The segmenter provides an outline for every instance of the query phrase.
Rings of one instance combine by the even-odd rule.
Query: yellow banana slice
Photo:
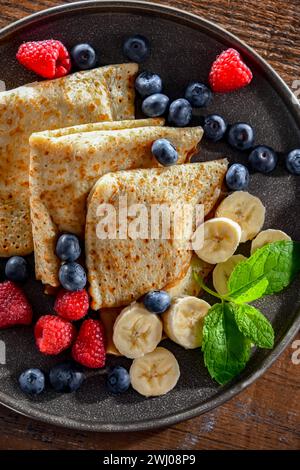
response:
[[[267,229],[259,233],[256,237],[252,242],[251,247],[251,254],[252,254],[258,249],[269,243],[282,240],[291,241],[291,237],[284,232],[280,230],[271,229]]]
[[[220,295],[224,295],[228,293],[227,284],[230,276],[232,272],[236,265],[243,261],[247,259],[246,257],[240,254],[231,256],[226,262],[217,264],[214,269],[213,274],[213,284],[215,289]]]
[[[238,223],[226,217],[219,217],[208,220],[204,224],[204,238],[202,246],[200,249],[195,251],[199,258],[210,264],[215,264],[226,261],[228,259],[234,254],[239,244],[241,237],[241,229]]]
[[[132,359],[140,357],[154,350],[162,338],[162,323],[158,315],[153,314],[146,310],[142,304],[135,302],[123,309],[114,324],[113,331],[113,342],[118,351],[125,356]]]
[[[177,383],[180,376],[180,372],[179,365],[174,355],[166,349],[162,347],[158,347],[154,351],[134,360],[130,369],[130,373],[131,385],[137,392],[146,397],[163,395],[173,389]]]
[[[264,223],[265,217],[265,208],[259,198],[252,195],[247,192],[241,191],[236,191],[223,200],[216,210],[216,217],[227,217],[233,220],[239,224],[242,230],[241,242],[245,242],[254,238],[261,229]]]
[[[193,349],[201,346],[203,333],[203,324],[204,318],[211,306],[203,300],[192,296],[184,296],[175,299],[170,307],[162,316],[164,331],[171,340],[187,349]]]

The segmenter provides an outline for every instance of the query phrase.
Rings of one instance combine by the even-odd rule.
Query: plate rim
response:
[[[39,11],[14,22],[6,26],[0,30],[0,41],[22,29],[29,26],[37,21],[65,13],[75,12],[83,10],[95,10],[109,8],[139,10],[143,13],[160,13],[178,20],[183,20],[190,24],[193,23],[203,31],[236,47],[255,62],[272,86],[281,97],[300,128],[300,106],[294,94],[276,71],[251,47],[221,26],[196,14],[171,6],[140,0],[88,0],[64,4]],[[25,404],[19,405],[18,400],[9,397],[4,393],[0,391],[0,404],[19,414],[45,423],[76,430],[99,432],[111,432],[140,431],[160,428],[173,425],[181,421],[193,418],[211,410],[223,404],[245,389],[264,374],[286,348],[295,336],[300,328],[300,309],[282,336],[275,347],[261,363],[259,369],[243,379],[243,373],[236,383],[220,388],[216,395],[197,406],[194,406],[176,414],[171,413],[164,417],[132,422],[110,424],[106,423],[78,420],[65,417],[61,417],[37,410]]]

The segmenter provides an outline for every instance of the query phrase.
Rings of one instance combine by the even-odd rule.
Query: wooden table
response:
[[[300,365],[293,364],[291,357],[294,351],[291,345],[271,369],[253,385],[228,403],[205,415],[163,430],[115,435],[100,433],[75,432],[36,422],[18,415],[2,407],[0,409],[0,449],[135,449],[300,449],[300,443],[299,408],[300,410],[299,379]],[[161,0],[160,3],[169,4],[193,12],[222,25],[252,46],[278,71],[291,87],[293,80],[300,79],[300,41],[299,37],[300,17],[299,0],[246,0]],[[56,0],[23,0],[19,2],[11,0],[0,0],[0,27],[39,10],[67,2]]]

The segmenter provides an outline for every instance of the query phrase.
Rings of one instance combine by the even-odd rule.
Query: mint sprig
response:
[[[194,277],[204,290],[220,299],[221,303],[213,305],[204,319],[202,350],[204,354],[204,362],[211,376],[222,385],[229,381],[243,370],[250,357],[251,342],[262,348],[272,348],[274,344],[274,330],[267,318],[257,309],[247,303],[271,294],[278,293],[289,285],[300,271],[300,242],[278,241],[264,246],[256,251],[251,257],[237,265],[231,274],[228,283],[228,294],[222,296],[208,288],[195,272]]]

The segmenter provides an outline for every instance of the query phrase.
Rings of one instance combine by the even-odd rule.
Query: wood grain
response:
[[[280,358],[261,379],[228,403],[209,413],[189,421],[162,430],[145,432],[116,434],[76,432],[58,428],[27,419],[4,408],[0,407],[0,449],[103,449],[107,450],[128,449],[188,449],[300,449],[299,401],[299,379],[300,365],[294,365],[291,358],[294,351],[291,345]],[[254,0],[172,0],[156,2],[171,5],[198,14],[223,26],[231,32],[236,34],[259,52],[277,71],[291,87],[293,80],[300,79],[300,41],[299,37],[300,17],[299,0],[265,0],[261,2]],[[19,2],[7,0],[0,0],[0,28],[33,12],[67,2],[52,0],[23,0]]]

